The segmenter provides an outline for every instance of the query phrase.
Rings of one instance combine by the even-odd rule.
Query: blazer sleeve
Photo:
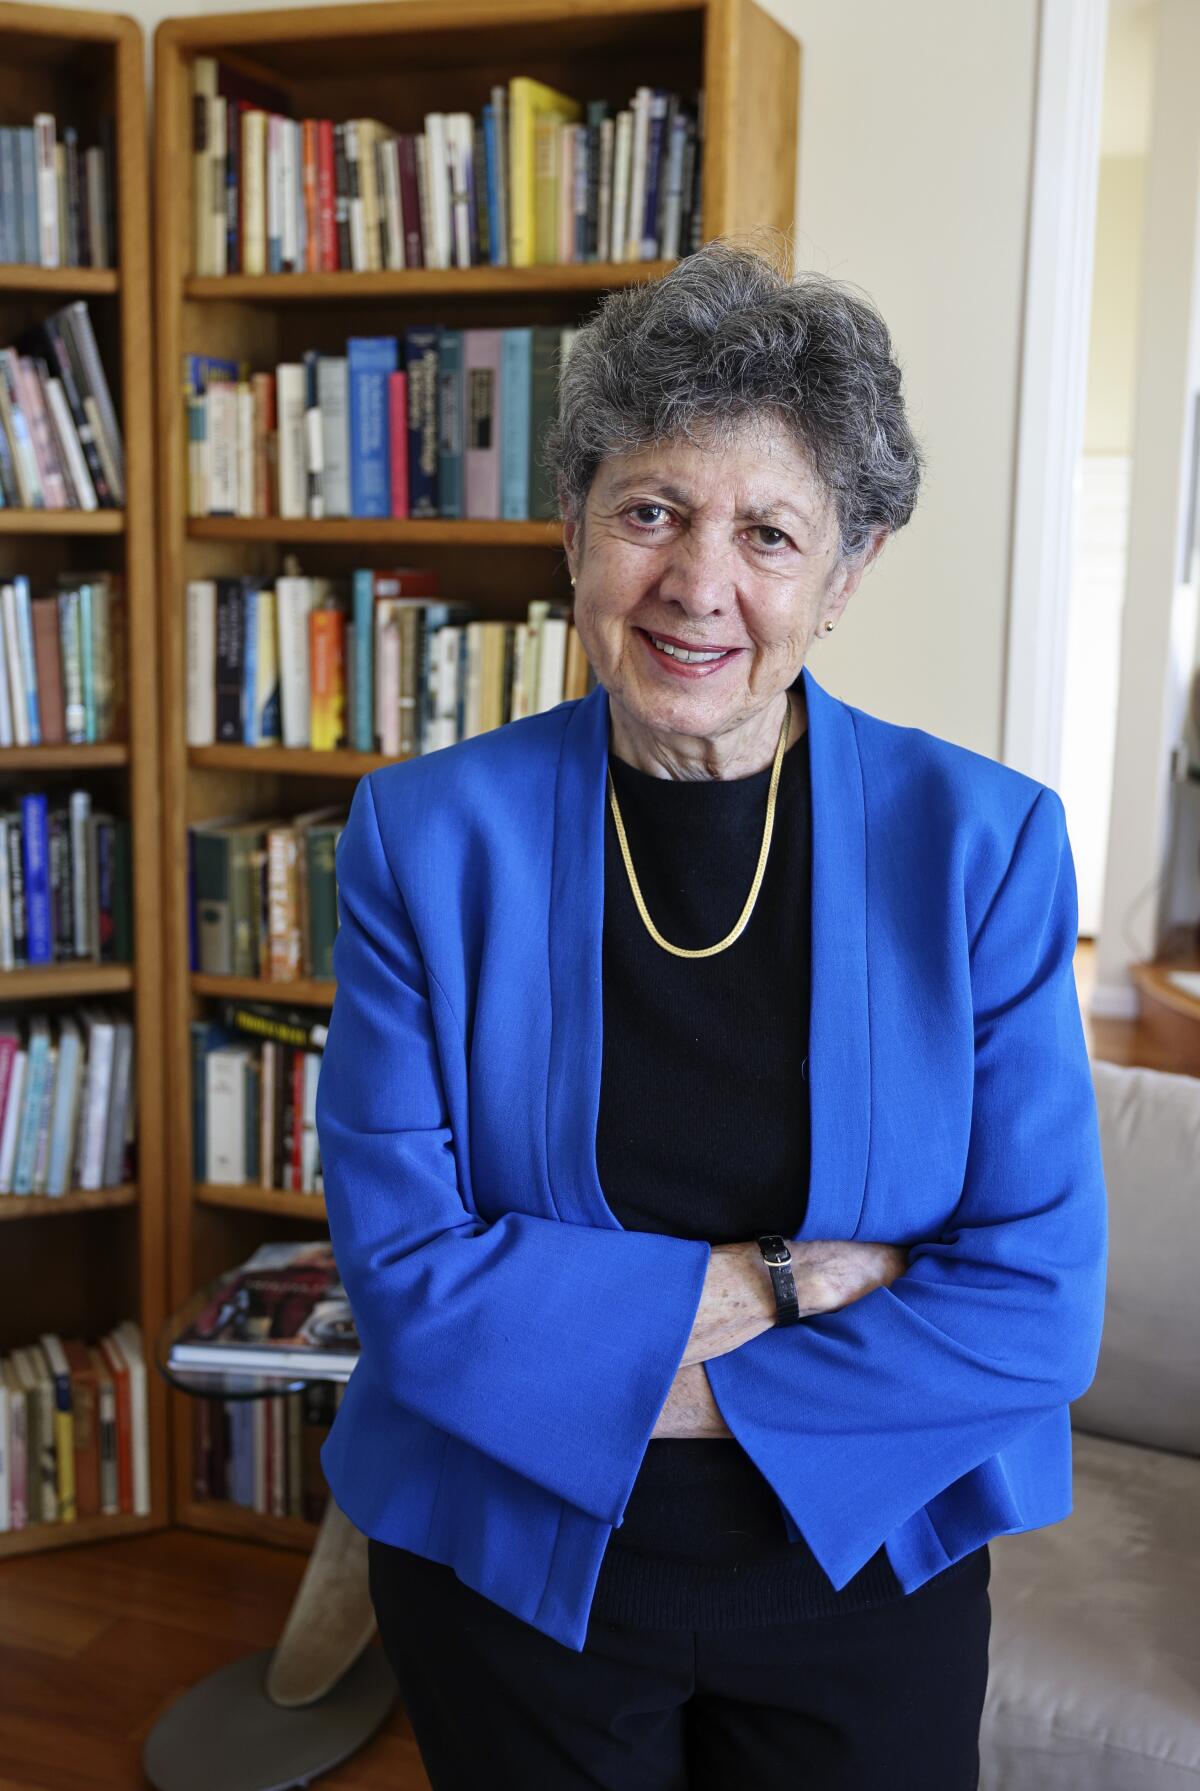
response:
[[[970,954],[974,1020],[974,1094],[964,1181],[957,1207],[941,1235],[911,1246],[906,1273],[840,1311],[769,1331],[706,1365],[710,1385],[729,1428],[756,1462],[838,1588],[846,1583],[894,1529],[1025,1430],[1083,1393],[1095,1374],[1103,1317],[1107,1244],[1107,1208],[1095,1099],[1073,973],[1077,934],[1076,885],[1062,802],[1043,786],[1025,817],[1008,867],[977,930]]]
[[[459,1187],[447,1099],[431,1011],[431,982],[399,884],[385,855],[369,776],[359,781],[336,852],[339,916],[333,960],[337,986],[318,1086],[316,1118],[330,1234],[363,1349],[356,1373],[367,1373],[395,1402],[600,1520],[617,1524],[684,1352],[702,1293],[711,1247],[704,1241],[574,1224],[515,1210],[488,1224],[467,1208]]]

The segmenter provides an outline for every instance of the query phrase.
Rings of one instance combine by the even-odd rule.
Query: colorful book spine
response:
[[[501,333],[500,389],[504,396],[500,421],[500,514],[503,519],[522,520],[528,517],[530,500],[532,327],[505,328]]]
[[[43,793],[24,794],[20,801],[24,863],[26,922],[26,961],[31,964],[53,962],[50,889],[48,871],[48,841],[47,798]]]
[[[397,369],[397,338],[390,337],[351,337],[347,344],[349,391],[349,423],[351,491],[351,510],[354,517],[387,517],[390,513],[390,487],[388,441],[387,377]]]
[[[409,514],[413,519],[438,517],[438,371],[441,328],[436,326],[408,326],[404,338],[404,356],[408,382],[409,482]]]
[[[502,395],[500,385],[501,330],[493,328],[465,329],[463,347],[464,402],[466,430],[464,456],[465,513],[468,518],[494,520],[500,518],[500,471],[499,430]]]
[[[463,330],[443,327],[438,346],[438,414],[437,507],[440,516],[457,519],[465,517],[464,464],[465,429],[464,406]]]
[[[389,374],[387,384],[388,409],[390,498],[392,517],[406,519],[409,514],[408,415],[407,373],[401,369]]]
[[[373,656],[374,628],[374,602],[373,573],[371,569],[357,569],[353,574],[352,588],[354,657],[354,700],[351,721],[351,745],[356,750],[366,752],[375,751],[374,708],[373,692],[375,680]]]

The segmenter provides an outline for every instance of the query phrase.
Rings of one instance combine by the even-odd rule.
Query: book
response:
[[[54,1424],[57,1510],[59,1523],[73,1523],[79,1519],[76,1499],[73,1394],[71,1370],[61,1338],[55,1333],[42,1333],[40,1345],[54,1388]]]
[[[558,123],[575,123],[583,112],[578,100],[530,77],[516,76],[508,83],[508,100],[510,139],[510,264],[515,267],[529,267],[557,259],[551,246],[537,230],[538,213],[535,156],[535,124],[539,117]]]
[[[220,1278],[202,1312],[170,1347],[170,1366],[183,1370],[347,1380],[358,1360],[359,1344],[348,1300],[328,1241],[262,1244],[245,1263]]]
[[[149,1515],[151,1508],[147,1371],[142,1335],[139,1326],[131,1319],[125,1319],[104,1339],[110,1354],[115,1350],[127,1365],[130,1377],[133,1450],[133,1502],[135,1515]]]
[[[404,359],[407,378],[408,418],[409,516],[414,519],[438,516],[438,441],[439,437],[438,390],[441,328],[435,326],[408,326],[404,333]]]
[[[398,344],[395,336],[349,338],[347,344],[349,406],[351,514],[356,517],[385,517],[391,514],[388,377],[398,369]]]
[[[465,411],[464,470],[465,515],[472,519],[500,519],[500,462],[499,435],[502,394],[500,379],[502,331],[491,327],[463,331],[463,378]]]

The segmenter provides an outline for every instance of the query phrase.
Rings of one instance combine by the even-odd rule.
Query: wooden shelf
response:
[[[315,1542],[319,1526],[300,1518],[271,1516],[221,1500],[191,1500],[180,1505],[175,1520],[184,1527],[224,1536],[259,1542],[308,1553]]]
[[[260,1212],[279,1216],[326,1221],[324,1194],[272,1189],[250,1184],[235,1185],[227,1184],[197,1183],[193,1189],[193,1197],[199,1204]]]
[[[187,538],[195,541],[307,543],[345,544],[364,548],[384,545],[500,547],[543,547],[561,550],[561,526],[558,522],[534,521],[374,518],[281,518],[189,517],[186,527]]]
[[[0,92],[9,122],[46,111],[97,143],[101,119],[111,117],[117,264],[111,268],[0,266],[0,308],[14,337],[75,298],[88,304],[121,426],[127,490],[124,509],[0,510],[2,574],[28,573],[35,593],[53,588],[56,575],[97,561],[123,579],[127,603],[125,679],[128,722],[120,741],[0,749],[0,773],[105,772],[113,809],[128,820],[132,877],[131,964],[79,962],[28,966],[0,973],[0,1005],[10,1014],[21,1004],[70,1002],[121,995],[135,1030],[136,1183],[62,1196],[0,1196],[6,1268],[0,1351],[35,1342],[44,1331],[95,1342],[124,1318],[138,1323],[148,1358],[168,1312],[162,952],[161,753],[158,714],[159,657],[155,541],[156,462],[147,125],[146,41],[139,24],[118,11],[0,2]],[[159,1530],[170,1520],[167,1383],[150,1367],[147,1384],[151,1512],[141,1517],[99,1517],[72,1524],[39,1524],[0,1536],[0,1558]],[[87,1223],[86,1253],[51,1219],[121,1210],[116,1223]]]
[[[90,512],[76,509],[12,509],[0,509],[0,535],[52,536],[57,535],[88,536],[109,536],[123,533],[126,526],[125,511],[113,509],[98,509]]]
[[[589,263],[523,268],[470,267],[444,270],[416,268],[410,270],[210,276],[190,276],[183,281],[184,298],[193,301],[236,301],[274,304],[366,301],[491,296],[501,298],[563,294],[592,294],[660,278],[679,264],[674,260],[660,260],[638,263]]]
[[[99,964],[81,962],[24,966],[0,972],[0,1002],[40,1000],[74,995],[84,997],[125,991],[134,987],[134,966],[127,964]]]
[[[79,267],[47,268],[25,264],[0,264],[0,295],[7,293],[37,293],[60,294],[66,297],[112,295],[119,291],[119,275],[117,270]]]
[[[129,748],[124,742],[99,742],[95,743],[70,743],[4,748],[0,749],[0,771],[68,769],[84,771],[95,768],[127,765],[129,757]]]
[[[153,1513],[146,1516],[120,1515],[95,1517],[64,1524],[59,1523],[30,1525],[21,1530],[0,1533],[0,1561],[24,1555],[100,1541],[117,1539],[163,1529],[162,1519]]]
[[[0,1222],[103,1210],[134,1205],[138,1199],[138,1185],[131,1183],[97,1190],[76,1190],[60,1196],[0,1194]]]
[[[217,996],[231,999],[273,1002],[280,1005],[327,1007],[332,1005],[336,985],[332,979],[305,979],[289,982],[279,982],[266,979],[192,973],[189,980],[196,995]]]
[[[381,753],[370,753],[341,749],[329,751],[273,746],[251,747],[232,745],[214,745],[188,748],[188,764],[199,768],[247,774],[262,772],[356,779],[371,771],[404,761]]]

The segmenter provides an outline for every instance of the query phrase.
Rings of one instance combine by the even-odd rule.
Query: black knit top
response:
[[[599,1179],[608,1204],[624,1228],[729,1243],[771,1230],[794,1238],[806,1212],[810,1145],[807,1061],[810,978],[811,825],[808,738],[805,731],[785,750],[767,869],[749,923],[735,944],[707,959],[678,959],[652,941],[635,907],[606,793],[602,1078],[596,1144]],[[774,1491],[736,1439],[652,1438],[623,1516],[606,1549],[590,1615],[598,1621],[637,1626],[711,1628],[789,1621],[887,1602],[904,1596],[883,1546],[839,1593],[802,1539],[791,1544]],[[610,753],[609,762],[638,883],[652,920],[667,940],[688,949],[723,939],[740,914],[760,852],[771,768],[734,780],[677,781],[643,772]]]

